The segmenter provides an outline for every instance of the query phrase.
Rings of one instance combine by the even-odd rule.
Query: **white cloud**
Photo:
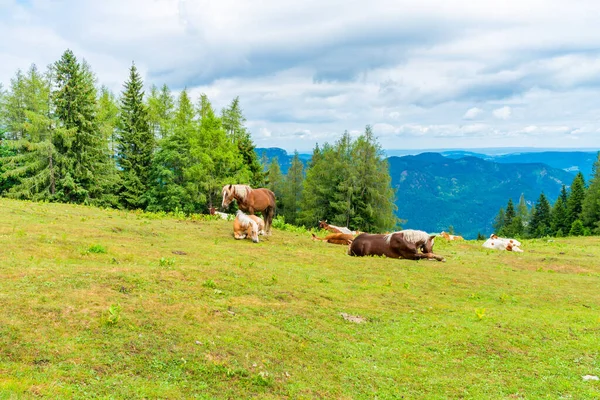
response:
[[[463,119],[465,119],[469,120],[474,119],[482,113],[483,111],[482,109],[475,107],[473,107],[466,111],[467,112],[463,115]]]
[[[494,116],[495,117],[499,119],[506,120],[510,118],[511,116],[511,108],[507,106],[505,106],[500,108],[496,109],[492,112]]]
[[[366,8],[362,2],[308,0],[300,3],[266,0],[261,2],[172,0],[108,0],[100,2],[36,0],[32,1],[0,0],[0,82],[6,87],[18,68],[26,69],[32,61],[42,68],[58,59],[65,48],[71,48],[79,58],[86,58],[102,83],[119,93],[131,62],[135,61],[147,85],[167,83],[176,92],[186,86],[195,98],[204,91],[218,109],[238,95],[256,144],[309,151],[316,142],[335,141],[345,129],[358,135],[367,124],[372,124],[384,147],[483,147],[505,143],[510,145],[565,146],[564,137],[579,137],[581,145],[598,146],[595,137],[600,106],[600,25],[590,16],[600,13],[600,3],[590,0],[507,0],[490,12],[486,2],[430,0],[372,0]]]

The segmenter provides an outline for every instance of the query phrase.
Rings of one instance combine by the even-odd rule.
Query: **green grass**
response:
[[[448,263],[348,257],[346,247],[311,241],[309,233],[276,230],[257,244],[232,239],[232,222],[217,220],[193,220],[76,206],[0,200],[0,399],[43,398],[89,398],[374,399],[440,399],[455,398],[478,399],[600,398],[600,382],[582,380],[582,375],[600,375],[600,237],[523,241],[523,254],[485,250],[479,242],[436,242],[435,252],[447,257]],[[368,322],[357,324],[344,320],[342,313],[364,317]]]

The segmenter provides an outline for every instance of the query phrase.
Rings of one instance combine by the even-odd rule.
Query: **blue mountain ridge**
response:
[[[397,216],[402,219],[404,228],[420,229],[430,232],[439,232],[452,226],[456,232],[468,238],[475,238],[479,232],[487,236],[492,232],[492,223],[500,207],[505,207],[509,197],[516,203],[522,193],[529,205],[533,204],[543,191],[552,203],[558,196],[562,185],[570,185],[577,171],[581,171],[589,180],[593,163],[597,156],[597,152],[585,151],[558,151],[507,153],[486,154],[479,151],[448,150],[440,152],[424,152],[419,154],[387,157],[392,184],[396,191]],[[255,151],[270,160],[276,155],[283,173],[287,172],[292,158],[284,149],[259,149]],[[304,154],[300,156],[305,165],[310,159],[310,155]]]

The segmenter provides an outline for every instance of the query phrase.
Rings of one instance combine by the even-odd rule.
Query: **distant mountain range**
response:
[[[531,206],[543,191],[552,203],[556,200],[563,184],[570,185],[577,171],[581,171],[588,181],[591,177],[592,166],[598,154],[594,151],[559,151],[525,152],[503,154],[499,149],[492,154],[471,151],[449,150],[438,152],[427,152],[415,155],[395,156],[388,157],[392,185],[397,191],[397,216],[406,221],[402,227],[437,232],[453,227],[456,232],[468,238],[476,238],[478,231],[487,236],[491,233],[493,220],[500,207],[504,207],[510,197],[516,203],[522,192]],[[283,173],[287,172],[292,158],[283,148],[255,149],[260,158],[264,154],[269,160],[277,156]],[[302,153],[301,158],[305,164],[310,160],[311,155]]]

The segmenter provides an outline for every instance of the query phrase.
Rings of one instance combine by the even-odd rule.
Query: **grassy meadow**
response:
[[[436,242],[435,252],[448,258],[446,263],[346,256],[346,247],[311,241],[310,234],[277,230],[257,244],[232,239],[232,222],[220,220],[181,220],[149,214],[67,205],[0,200],[0,399],[54,398],[169,399],[284,399],[591,399],[600,397],[600,381],[583,381],[582,375],[600,375],[600,237],[528,240],[523,243],[524,254],[482,249],[481,242]],[[366,319],[363,324],[345,320],[341,312]]]

